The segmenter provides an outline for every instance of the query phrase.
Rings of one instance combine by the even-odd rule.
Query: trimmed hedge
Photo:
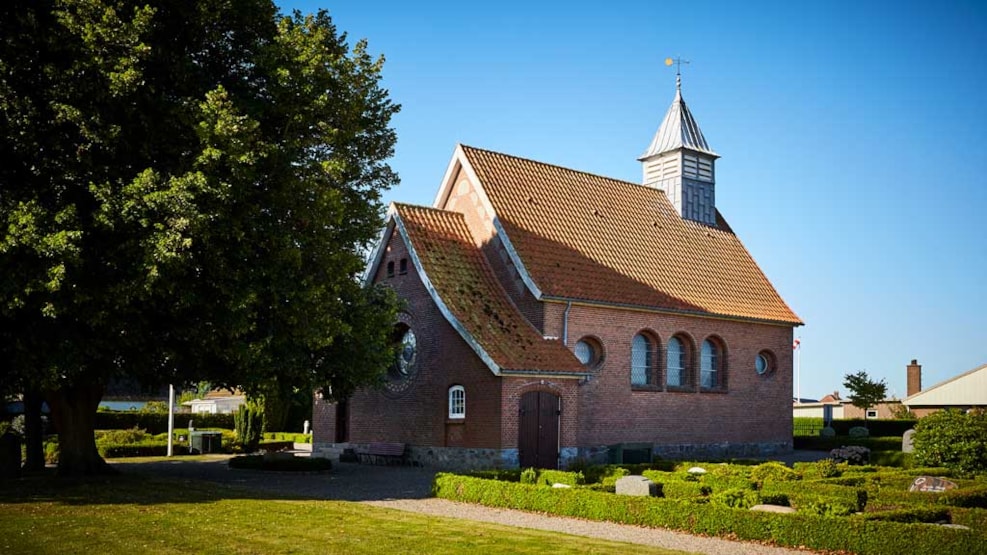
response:
[[[864,427],[868,429],[871,437],[896,437],[900,439],[908,429],[915,428],[917,420],[890,419],[876,420],[854,419],[845,419],[841,420],[833,420],[831,424],[838,436],[848,436],[852,427]]]
[[[622,496],[583,489],[556,489],[511,482],[501,482],[440,472],[433,483],[433,492],[437,497],[495,507],[547,513],[557,515],[651,527],[669,528],[699,534],[770,543],[792,547],[804,546],[811,549],[874,554],[933,553],[966,555],[981,551],[984,537],[971,530],[960,530],[931,526],[855,518],[836,518],[798,514],[777,514],[735,509],[714,504],[699,505],[685,500]]]
[[[168,432],[168,413],[112,412],[96,412],[95,426],[96,430],[112,430],[140,428],[153,435]],[[234,429],[233,414],[183,413],[174,416],[175,427],[186,428],[189,420],[193,421],[195,429],[214,428]]]
[[[900,437],[854,437],[839,436],[835,437],[801,437],[793,438],[794,449],[817,450],[828,451],[845,446],[861,446],[869,448],[872,452],[881,451],[901,452],[902,441]]]
[[[262,434],[262,441],[284,441],[296,443],[312,443],[312,434],[293,433],[285,432],[266,432]]]
[[[167,443],[162,443],[154,441],[149,442],[124,444],[100,444],[97,448],[102,457],[107,458],[142,457],[151,456],[167,456]],[[176,443],[173,446],[173,455],[186,455],[189,453],[187,445]]]

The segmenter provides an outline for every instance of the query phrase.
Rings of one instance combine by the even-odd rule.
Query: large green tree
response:
[[[208,381],[251,391],[274,380],[341,393],[376,381],[392,355],[387,345],[396,302],[388,291],[363,287],[356,281],[368,245],[381,225],[380,193],[398,182],[388,163],[396,138],[389,119],[399,110],[379,83],[383,59],[370,57],[362,40],[351,47],[326,14],[282,16],[268,0],[9,0],[0,6],[0,306],[0,390],[43,390],[60,436],[60,473],[84,474],[108,471],[92,442],[95,411],[107,380],[119,375],[135,378],[146,384]]]

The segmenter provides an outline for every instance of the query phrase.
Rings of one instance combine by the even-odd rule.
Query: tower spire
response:
[[[681,95],[681,64],[690,62],[678,57],[665,59],[665,66],[676,65],[676,92],[675,97],[649,147],[643,156],[639,158],[643,166],[643,184],[663,190],[682,217],[709,225],[716,225],[715,196],[715,161],[718,156],[709,146],[692,114]]]

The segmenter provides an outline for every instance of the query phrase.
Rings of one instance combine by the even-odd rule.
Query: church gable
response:
[[[503,290],[473,239],[461,213],[397,204],[392,209],[391,227],[400,234],[408,246],[410,258],[425,286],[445,317],[495,374],[526,374],[580,377],[586,373],[578,361],[558,340],[546,339],[521,315]]]

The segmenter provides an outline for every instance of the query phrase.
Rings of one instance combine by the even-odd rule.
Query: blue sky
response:
[[[343,2],[278,2],[283,9],[328,9],[338,27],[353,40],[367,37],[372,53],[385,55],[384,84],[403,109],[393,122],[399,138],[392,165],[403,182],[384,199],[430,205],[457,142],[635,182],[642,178],[638,156],[644,152],[674,95],[675,72],[662,63],[667,56],[683,56],[683,94],[711,147],[723,157],[717,162],[717,206],[781,294],[802,319],[801,396],[816,398],[842,388],[843,375],[860,370],[887,381],[890,393],[905,397],[905,367],[912,358],[922,363],[926,387],[987,362],[987,234],[982,220],[987,201],[987,5],[976,1],[914,2],[834,2]]]

